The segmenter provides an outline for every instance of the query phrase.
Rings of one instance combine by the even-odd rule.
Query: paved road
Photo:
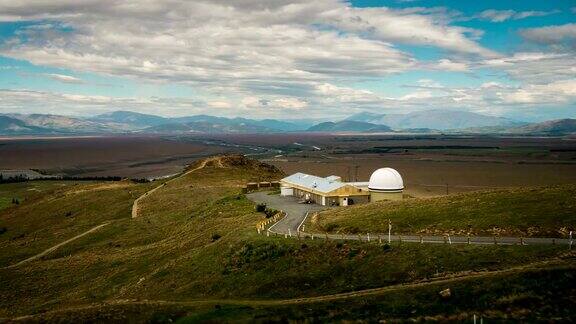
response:
[[[290,229],[290,234],[296,234],[301,223],[308,212],[321,210],[326,208],[326,207],[313,204],[300,204],[298,199],[294,197],[285,197],[278,195],[269,195],[266,191],[257,192],[248,194],[247,198],[257,203],[264,203],[269,207],[286,212],[286,216],[268,229],[272,232],[282,234],[288,234]]]
[[[285,197],[277,195],[268,195],[268,192],[257,192],[246,195],[251,200],[258,203],[263,203],[272,208],[285,211],[288,215],[268,229],[273,233],[299,235],[305,237],[319,239],[375,241],[387,242],[389,238],[387,234],[377,233],[349,234],[345,235],[339,234],[322,234],[316,233],[298,232],[299,227],[308,212],[319,211],[328,207],[311,204],[299,204],[297,199],[293,197]],[[415,242],[424,243],[492,245],[496,244],[505,245],[523,244],[527,245],[540,244],[558,244],[569,245],[571,241],[567,238],[536,238],[502,237],[482,237],[450,236],[451,237],[437,236],[403,235],[390,235],[390,241]]]

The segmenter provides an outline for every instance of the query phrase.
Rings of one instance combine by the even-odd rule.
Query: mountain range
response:
[[[122,134],[127,133],[158,134],[255,133],[310,132],[320,132],[331,133],[338,132],[383,133],[401,132],[406,133],[454,133],[565,135],[576,133],[576,119],[563,119],[530,124],[503,118],[468,112],[436,109],[405,114],[384,114],[362,113],[353,115],[343,120],[324,122],[314,124],[309,121],[286,121],[271,119],[258,120],[243,118],[229,118],[204,115],[170,118],[127,111],[117,111],[87,118],[73,117],[49,114],[8,114],[0,115],[0,135],[54,135],[77,134]]]
[[[448,130],[473,128],[495,126],[521,126],[527,124],[500,117],[489,116],[471,112],[439,109],[423,111],[413,112],[405,114],[386,114],[360,113],[349,117],[345,120],[352,121],[365,122],[382,125],[386,125],[396,130],[415,129],[427,129],[444,131]]]

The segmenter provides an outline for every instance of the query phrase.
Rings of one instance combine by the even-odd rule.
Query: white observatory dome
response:
[[[403,180],[399,172],[394,169],[390,168],[381,168],[372,173],[370,179],[368,189],[376,191],[400,191],[404,189]]]

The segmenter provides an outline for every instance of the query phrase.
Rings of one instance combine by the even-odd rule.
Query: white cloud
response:
[[[428,45],[459,53],[491,56],[496,55],[470,38],[481,33],[477,30],[450,25],[442,11],[429,9],[397,10],[386,8],[352,8],[348,2],[335,0],[233,1],[150,1],[135,3],[129,0],[118,0],[113,2],[56,0],[52,1],[0,1],[0,10],[5,20],[43,20],[37,23],[43,28],[26,28],[23,32],[27,36],[14,39],[4,45],[1,54],[39,64],[112,75],[129,76],[140,79],[194,84],[208,90],[226,88],[230,91],[258,92],[265,91],[263,84],[271,84],[266,91],[276,91],[275,85],[280,84],[284,87],[298,86],[312,81],[321,83],[351,78],[379,77],[412,69],[417,63],[410,55],[396,48],[397,43]],[[45,19],[58,22],[47,25]]]
[[[550,26],[534,28],[530,28],[521,30],[520,33],[524,38],[529,40],[535,42],[546,44],[550,44],[559,43],[563,41],[567,41],[572,42],[573,46],[576,39],[576,23],[563,24],[565,25]]]
[[[345,115],[364,109],[415,109],[445,107],[480,110],[499,105],[531,105],[573,102],[573,94],[558,89],[574,85],[568,81],[576,78],[576,57],[562,52],[521,52],[504,57],[477,43],[483,31],[453,25],[459,14],[444,8],[355,8],[344,0],[249,0],[147,1],[117,0],[110,2],[95,0],[34,0],[18,1],[0,0],[0,21],[33,21],[0,46],[0,54],[38,64],[116,76],[130,77],[139,81],[175,83],[192,86],[199,99],[141,97],[136,99],[26,91],[0,91],[0,110],[7,111],[30,107],[35,111],[63,111],[81,114],[119,109],[178,115],[216,112],[232,115],[291,117],[296,111],[307,116]],[[412,85],[414,92],[395,96],[353,87],[365,80],[377,81],[389,75],[412,70],[424,70],[474,73],[479,69],[502,71],[519,84],[515,87],[505,86],[503,82],[489,82],[477,87],[447,87],[432,80],[422,80]],[[573,24],[522,30],[524,38],[546,44],[573,39]],[[447,55],[432,62],[420,62],[398,44],[434,46]],[[489,20],[500,21],[554,13],[530,11],[489,11],[481,13]],[[62,74],[46,74],[58,82],[81,83],[82,79]]]
[[[78,78],[72,76],[59,74],[46,74],[44,75],[56,81],[62,82],[64,83],[79,84],[84,83],[84,81]]]
[[[556,10],[552,11],[525,11],[505,10],[501,10],[489,9],[482,12],[475,16],[476,19],[486,20],[494,22],[503,22],[509,20],[517,20],[524,19],[530,17],[537,17],[546,16],[558,13],[559,11]]]
[[[519,52],[507,57],[485,60],[477,64],[475,68],[490,68],[506,72],[511,78],[528,84],[542,84],[556,81],[576,78],[576,56],[569,53],[522,52]]]

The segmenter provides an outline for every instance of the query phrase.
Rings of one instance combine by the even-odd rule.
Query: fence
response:
[[[274,225],[287,215],[282,211],[271,218],[258,223],[257,226],[258,235],[265,231],[267,236],[274,235],[289,238],[305,239],[348,240],[368,242],[388,243],[397,242],[407,242],[424,244],[425,243],[441,244],[496,245],[534,245],[538,244],[553,245],[568,245],[572,250],[573,242],[573,233],[571,230],[568,238],[505,237],[491,236],[457,236],[445,235],[441,236],[407,235],[392,234],[390,225],[388,234],[375,233],[357,234],[339,234],[317,233],[309,233],[301,231],[302,223],[294,234],[290,229],[284,233],[279,233],[271,230]]]

